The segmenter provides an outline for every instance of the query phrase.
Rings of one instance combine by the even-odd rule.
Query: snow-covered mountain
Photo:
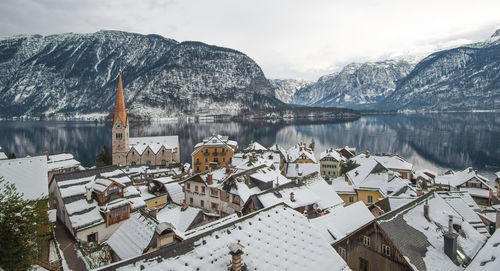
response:
[[[113,111],[117,85],[118,69],[122,67],[126,104],[130,113],[145,117],[166,117],[207,114],[237,114],[247,109],[283,106],[283,103],[275,98],[274,89],[257,64],[243,53],[230,49],[213,46],[198,42],[181,42],[155,35],[145,35],[116,31],[101,31],[90,34],[63,34],[47,36],[34,35],[30,36],[17,36],[0,40],[0,116],[9,117],[27,116],[32,117],[44,116],[49,117],[104,116]]]
[[[298,104],[320,106],[336,106],[356,108],[372,106],[382,101],[396,89],[396,81],[407,75],[414,66],[405,60],[388,60],[379,62],[355,63],[350,64],[345,67],[339,72],[321,77],[317,82],[297,91],[293,97],[292,102]]]
[[[483,42],[461,46],[457,48],[436,52],[419,62],[409,75],[398,82],[396,90],[387,98],[385,108],[407,109],[418,110],[485,110],[500,109],[500,29],[490,39]]]
[[[276,98],[280,100],[285,103],[291,103],[293,95],[300,89],[312,84],[311,81],[296,79],[271,79],[270,81],[273,86],[275,90],[274,90]]]
[[[379,62],[357,63],[350,64],[339,72],[321,77],[317,82],[298,90],[291,99],[291,103],[307,105],[334,107],[346,107],[358,109],[409,110],[451,110],[500,109],[500,29],[488,40],[483,42],[461,46],[456,48],[436,52],[419,61],[416,65],[405,60],[388,60]]]

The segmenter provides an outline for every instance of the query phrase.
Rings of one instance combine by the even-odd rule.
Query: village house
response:
[[[435,184],[439,189],[443,189],[455,191],[465,191],[469,192],[476,202],[481,205],[489,205],[491,199],[494,193],[493,190],[494,190],[490,183],[488,179],[482,176],[476,171],[470,167],[461,171],[455,172],[448,172],[449,174],[440,175],[435,178]]]
[[[313,152],[313,148],[310,147],[312,146],[307,146],[306,143],[300,143],[296,144],[286,151],[286,162],[290,164],[295,163],[317,163],[317,161],[315,157]]]
[[[11,159],[6,159],[0,160],[0,180],[3,179],[2,188],[5,183],[13,184],[19,194],[22,194],[22,198],[27,201],[46,200],[49,194],[47,183],[48,170],[47,159],[46,155],[39,156]]]
[[[269,207],[279,203],[283,203],[301,213],[306,214],[309,218],[316,217],[329,213],[331,209],[341,208],[344,204],[343,200],[339,197],[333,188],[324,181],[317,171],[313,173],[282,185],[276,185],[272,188],[251,196],[245,203],[242,210],[242,214],[247,214],[263,208]]]
[[[340,176],[341,168],[341,164],[347,160],[336,151],[332,149],[327,149],[321,153],[320,156],[320,168],[321,176],[330,178],[331,180]]]
[[[154,165],[161,165],[165,166],[174,163],[180,163],[180,158],[179,141],[178,136],[133,137],[130,137],[129,130],[129,121],[127,117],[122,82],[121,68],[118,80],[118,87],[116,99],[116,104],[112,128],[112,160],[114,165],[137,165],[141,164]]]
[[[238,150],[233,156],[232,165],[237,168],[242,169],[248,169],[260,165],[265,164],[269,166],[272,166],[280,171],[284,176],[285,172],[285,157],[281,151],[268,149],[263,146],[257,142],[252,142],[248,147],[242,150]]]
[[[331,244],[332,244],[369,223],[375,219],[366,206],[361,202],[357,202],[345,207],[332,208],[329,213],[309,220],[316,230],[322,234],[325,239]]]
[[[175,228],[171,224],[164,222],[160,222],[154,218],[143,212],[140,212],[135,214],[121,225],[110,237],[106,242],[111,249],[111,254],[112,262],[115,262],[135,257],[160,249],[160,248],[178,243],[184,240],[176,232]]]
[[[357,193],[353,185],[348,183],[345,179],[345,177],[339,177],[332,180],[331,179],[327,180],[327,181],[337,193],[339,196],[344,202],[346,206],[354,203],[359,201]]]
[[[400,174],[387,169],[375,159],[358,159],[356,162],[361,165],[346,173],[345,180],[346,178],[346,185],[352,185],[355,191],[356,191],[357,199],[363,201],[366,205],[370,205],[390,195],[397,196],[403,196],[412,197],[417,196],[417,191],[411,187],[409,181],[400,177]]]
[[[79,161],[77,161],[71,153],[63,153],[49,154],[48,152],[44,152],[43,155],[47,156],[48,176],[48,181],[50,181],[53,175],[57,173],[63,173],[86,169],[82,167]]]
[[[232,164],[232,158],[238,147],[237,141],[229,140],[228,136],[215,135],[210,137],[204,138],[202,142],[196,144],[192,153],[192,161],[193,171],[196,172],[206,171],[212,168],[213,169],[221,167]]]
[[[486,237],[480,233],[457,212],[441,197],[435,193],[431,192],[420,197],[394,210],[383,215],[341,239],[337,240],[333,245],[337,251],[346,261],[351,269],[356,270],[430,270],[438,268],[444,270],[463,270],[463,265],[467,265],[472,258],[486,241]]]
[[[147,206],[141,196],[140,192],[132,185],[132,182],[125,172],[117,166],[108,166],[104,167],[84,170],[54,175],[50,183],[50,201],[57,210],[57,217],[67,228],[74,238],[83,242],[101,242],[107,239],[119,226],[122,222],[127,220],[131,215]]]
[[[422,190],[427,191],[434,185],[434,180],[437,175],[436,173],[427,169],[422,169],[424,170],[417,170],[413,176],[416,186],[421,188]]]
[[[100,270],[236,270],[350,270],[345,262],[303,215],[283,204],[279,204],[236,219],[231,218],[227,221],[216,221],[208,227],[200,227],[201,229],[190,234],[190,238],[178,243],[163,247],[156,251],[110,265]]]

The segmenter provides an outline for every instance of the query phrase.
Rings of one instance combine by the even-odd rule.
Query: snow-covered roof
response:
[[[4,152],[1,146],[0,149],[0,160],[5,159],[7,159],[8,158],[6,154]]]
[[[346,158],[341,156],[338,152],[330,148],[331,149],[327,149],[320,154],[320,161],[324,159],[325,158],[332,158],[339,162],[341,161],[345,161],[346,159]]]
[[[385,156],[374,155],[373,158],[383,166],[388,169],[410,170],[412,170],[413,166],[413,165],[397,155],[383,155]]]
[[[170,183],[166,183],[165,186],[166,189],[168,194],[174,203],[178,204],[182,204],[185,198],[185,194],[182,189],[182,186],[177,182],[172,182]]]
[[[48,170],[51,171],[62,169],[71,168],[80,166],[80,162],[73,158],[75,157],[70,153],[60,153],[58,154],[53,154],[48,156]]]
[[[117,270],[137,270],[141,269],[152,270],[226,270],[231,261],[230,251],[228,246],[234,243],[240,243],[243,247],[242,263],[246,265],[248,270],[349,270],[347,264],[318,232],[314,230],[311,223],[301,214],[286,206],[280,205],[258,211],[242,217],[236,221],[223,225],[216,229],[194,237],[177,244],[160,249],[157,253],[140,257],[136,260],[117,264]],[[151,260],[147,258],[160,256],[161,260]]]
[[[279,187],[275,189],[257,195],[257,198],[264,208],[272,206],[282,202],[293,208],[306,207],[304,206],[313,205],[320,210],[324,210],[343,205],[344,201],[340,198],[333,188],[333,187],[327,184],[319,174],[305,181],[304,184],[292,183],[283,187]],[[293,201],[291,195],[293,192]]]
[[[140,193],[132,184],[130,178],[117,166],[109,166],[55,175],[54,179],[57,185],[69,217],[71,227],[75,230],[83,229],[106,222],[99,210],[105,211],[116,207],[121,204],[130,204],[132,212],[145,207],[145,202]],[[104,206],[99,206],[96,200],[88,202],[85,195],[87,187],[98,192],[102,192],[111,182],[116,182],[125,186],[124,191],[124,195],[125,201],[117,201],[116,199]]]
[[[267,151],[253,152],[239,152],[234,154],[232,158],[232,164],[235,168],[242,169],[248,169],[253,168],[260,165],[267,165],[269,166],[274,165],[274,167],[278,169],[280,166],[281,161],[280,154],[273,151],[265,150]]]
[[[423,270],[429,270],[438,267],[444,270],[460,270],[444,252],[444,239],[443,235],[448,232],[448,223],[449,215],[453,216],[453,223],[460,225],[463,234],[457,234],[457,248],[464,256],[473,257],[487,239],[481,234],[470,224],[466,221],[442,198],[435,193],[429,193],[394,211],[385,214],[377,218],[377,222],[398,250],[401,253],[414,269]],[[429,207],[429,222],[424,215],[424,205],[426,202]],[[457,233],[456,230],[452,229],[453,233]]]
[[[298,159],[310,159],[313,163],[317,163],[317,161],[314,155],[312,150],[303,143],[300,143],[296,144],[286,151],[287,155],[287,160],[290,164],[294,162]]]
[[[312,163],[288,163],[285,171],[286,175],[286,177],[291,178],[293,178],[305,176],[316,172],[320,173],[320,164]]]
[[[344,177],[338,177],[332,180],[332,186],[337,193],[340,194],[356,194],[355,190],[353,185],[350,185],[346,182]]]
[[[316,230],[323,235],[326,240],[330,243],[332,243],[346,236],[366,224],[374,220],[374,216],[372,214],[362,201],[360,201],[345,207],[337,207],[330,210],[330,213],[310,220]]]
[[[188,207],[184,210],[179,206],[174,204],[170,204],[158,212],[157,216],[157,220],[161,223],[162,222],[167,222],[171,224],[175,228],[176,232],[181,233],[186,232],[193,223],[195,219],[200,213],[203,210],[196,208],[192,207]]]
[[[459,195],[454,196],[454,194],[445,192],[441,193],[436,193],[441,197],[466,221],[479,231],[479,232],[488,236],[488,231],[485,225],[479,216],[471,206],[469,206],[467,202]]]
[[[28,200],[36,200],[42,198],[46,198],[48,195],[48,178],[47,157],[44,155],[38,156],[22,158],[0,160],[0,177],[2,177],[4,181],[14,185],[19,193],[23,193],[23,199]]]
[[[122,223],[106,242],[117,255],[123,260],[141,255],[151,241],[154,235],[155,228],[158,223],[151,218],[140,213],[136,213]]]
[[[249,151],[265,151],[268,149],[264,147],[264,146],[257,142],[254,142],[250,143],[248,147],[244,150]]]
[[[486,186],[491,188],[490,184],[488,179],[480,175],[474,170],[470,167],[461,171],[450,173],[452,174],[448,174],[437,176],[435,179],[435,183],[438,184],[445,185],[449,185],[452,187],[456,187],[472,179],[473,178],[475,178]]]
[[[500,240],[500,230],[496,230],[495,232],[489,239],[486,243],[476,255],[473,259],[471,263],[467,266],[466,270],[475,271],[475,270],[488,271],[495,271],[500,270],[500,246],[499,248]]]
[[[202,146],[214,147],[219,146],[224,146],[234,152],[238,148],[238,144],[236,141],[230,140],[229,140],[228,136],[216,135],[215,135],[208,137],[204,138],[202,142],[197,143],[194,147],[194,150],[192,154],[193,155],[200,150]]]
[[[157,136],[153,137],[129,137],[129,147],[130,149],[134,148],[140,155],[149,147],[152,151],[156,155],[163,145],[167,150],[171,149],[173,152],[178,151],[179,147],[179,141],[178,136]]]

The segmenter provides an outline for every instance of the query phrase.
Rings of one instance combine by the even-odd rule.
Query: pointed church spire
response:
[[[127,120],[124,97],[123,90],[122,81],[122,77],[121,75],[122,71],[121,66],[119,70],[118,86],[116,100],[116,104],[114,117],[113,124],[114,126],[118,116],[124,126],[127,125]]]

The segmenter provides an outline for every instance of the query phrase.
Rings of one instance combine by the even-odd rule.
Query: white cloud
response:
[[[256,60],[268,77],[315,79],[319,76],[335,70],[352,61],[374,61],[393,56],[400,56],[408,54],[423,55],[437,49],[485,39],[500,25],[498,14],[500,4],[498,0],[467,1],[461,0],[427,0],[413,1],[391,0],[381,1],[369,0],[359,1],[247,0],[243,1],[227,0],[216,1],[196,0],[171,1],[151,0],[142,1],[122,0],[103,1],[95,0],[84,1],[68,0],[3,0],[0,4],[0,36],[27,33],[51,34],[65,32],[92,32],[102,29],[113,29],[143,33],[154,33],[178,40],[196,40],[240,50]]]

